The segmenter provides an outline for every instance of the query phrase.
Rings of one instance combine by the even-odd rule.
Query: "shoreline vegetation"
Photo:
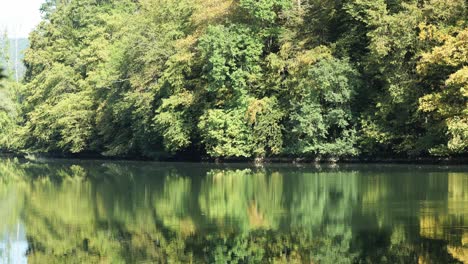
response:
[[[43,20],[28,38],[29,46],[24,53],[25,72],[20,81],[12,65],[10,41],[6,33],[0,39],[0,66],[6,69],[0,84],[0,152],[32,153],[36,156],[118,158],[157,160],[173,160],[275,162],[364,162],[465,163],[468,152],[468,8],[466,0],[342,0],[104,0],[46,0],[41,9]]]
[[[223,164],[239,163],[264,165],[271,164],[406,164],[429,165],[468,165],[468,156],[448,157],[433,157],[429,156],[423,157],[371,157],[367,156],[353,157],[287,157],[250,158],[225,158],[197,157],[168,157],[160,158],[113,156],[104,156],[98,153],[75,154],[61,153],[0,153],[0,158],[18,158],[33,161],[46,161],[51,159],[82,160],[124,161],[160,162],[197,162]]]

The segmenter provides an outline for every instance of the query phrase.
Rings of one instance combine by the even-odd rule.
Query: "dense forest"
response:
[[[72,153],[100,153],[104,155],[158,158],[179,155],[218,158],[395,156],[447,156],[466,155],[468,150],[468,3],[464,0],[124,0],[47,0],[42,7],[43,21],[29,36],[30,45],[25,54],[26,73],[21,83],[3,79],[0,94],[0,147],[5,151]]]

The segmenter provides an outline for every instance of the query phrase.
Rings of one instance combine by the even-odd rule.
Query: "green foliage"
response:
[[[206,34],[200,40],[199,46],[202,58],[204,58],[205,64],[203,76],[206,78],[207,85],[206,86],[207,92],[213,94],[216,99],[215,105],[220,105],[235,106],[243,103],[253,80],[260,74],[261,69],[259,63],[263,48],[261,41],[250,28],[241,25],[232,25],[229,29],[223,26],[209,27]]]
[[[164,140],[164,145],[168,151],[173,152],[186,148],[190,145],[191,141],[190,137],[192,133],[193,122],[190,118],[190,107],[192,106],[194,99],[192,94],[188,92],[182,92],[162,100],[162,103],[155,115],[154,120],[156,128],[162,136]]]
[[[219,109],[214,109],[212,110],[208,110],[205,114],[201,116],[198,126],[202,138],[202,142],[205,146],[208,154],[213,157],[250,157],[252,152],[253,138],[247,122],[244,109],[223,110]]]
[[[32,151],[49,151],[71,153],[95,152],[111,156],[133,156],[156,157],[183,153],[220,158],[227,157],[260,158],[285,155],[303,157],[369,155],[462,155],[467,151],[466,119],[466,0],[439,1],[361,0],[354,1],[252,0],[139,1],[127,0],[68,0],[64,1],[47,1],[43,6],[44,20],[29,37],[30,45],[25,54],[25,87],[13,93],[2,93],[5,102],[22,102],[13,115],[10,110],[1,112],[2,138],[13,137],[17,149]]]
[[[9,97],[4,91],[0,91],[0,107],[1,105],[0,112],[0,149],[5,150],[11,149],[13,143],[11,140],[13,137],[14,129],[16,128],[15,125],[16,109],[13,108],[13,104],[9,98]]]
[[[280,111],[280,107],[275,97],[270,98],[266,97],[260,100],[251,100],[251,101],[247,110],[248,124],[251,126],[255,149],[253,150],[256,157],[263,157],[267,155],[278,154],[282,153],[283,141],[283,129],[282,120],[285,114]]]
[[[257,19],[263,22],[263,21],[272,23],[277,19],[279,14],[286,9],[292,5],[292,1],[290,0],[248,0],[240,0],[239,5],[247,12]]]
[[[356,89],[357,76],[356,72],[347,61],[338,60],[333,58],[320,60],[314,64],[300,71],[301,78],[297,78],[295,85],[300,92],[300,96],[296,101],[292,103],[292,110],[290,114],[291,128],[291,152],[300,155],[328,155],[332,156],[355,155],[357,151],[355,147],[356,141],[356,133],[351,111],[351,98]]]

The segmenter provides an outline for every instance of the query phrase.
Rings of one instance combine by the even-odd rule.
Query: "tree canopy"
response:
[[[42,8],[43,20],[29,37],[30,45],[25,54],[26,73],[21,87],[11,88],[10,101],[17,102],[17,114],[10,116],[10,143],[0,142],[2,149],[47,152],[79,153],[90,152],[113,156],[163,157],[184,154],[217,158],[261,158],[275,156],[314,157],[346,157],[359,155],[444,156],[467,154],[468,148],[468,8],[465,0],[427,1],[405,0],[345,0],[341,1],[305,0],[104,0],[47,1]],[[4,134],[5,118],[1,117],[0,134]]]

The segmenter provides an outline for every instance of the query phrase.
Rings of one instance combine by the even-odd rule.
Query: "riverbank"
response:
[[[1,153],[0,157],[14,157],[32,160],[63,159],[101,160],[118,160],[141,161],[185,162],[229,163],[255,163],[259,164],[278,163],[292,164],[325,163],[350,163],[378,163],[401,164],[435,164],[458,165],[468,165],[468,156],[446,157],[433,157],[427,156],[423,157],[371,156],[343,157],[339,158],[335,157],[279,157],[257,158],[215,158],[195,156],[176,156],[154,157],[154,158],[139,156],[105,156],[98,153],[82,153],[78,154],[60,153]]]

